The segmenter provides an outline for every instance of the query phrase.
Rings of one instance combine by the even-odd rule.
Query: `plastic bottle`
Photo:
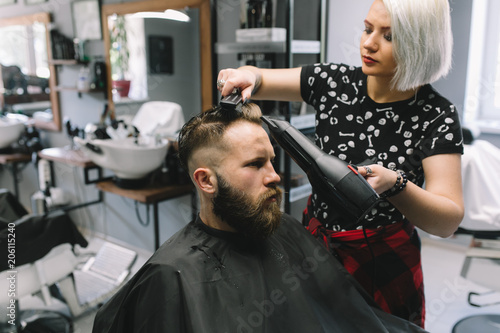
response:
[[[90,87],[90,72],[88,67],[82,67],[80,70],[78,77],[77,84],[77,89],[80,90],[88,90]]]

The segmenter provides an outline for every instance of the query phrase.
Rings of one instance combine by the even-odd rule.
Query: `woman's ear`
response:
[[[193,179],[199,189],[209,194],[211,194],[215,193],[216,189],[216,178],[214,173],[211,169],[207,168],[199,168],[194,171],[193,175]]]

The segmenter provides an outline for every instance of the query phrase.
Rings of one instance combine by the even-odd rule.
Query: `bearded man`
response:
[[[280,211],[282,193],[278,186],[280,179],[273,166],[275,154],[267,133],[261,126],[261,110],[255,104],[245,104],[240,112],[224,110],[218,107],[193,117],[182,129],[179,136],[179,157],[196,187],[200,203],[200,211],[198,217],[165,242],[139,271],[97,314],[93,332],[139,333],[165,332],[228,333],[273,332],[423,332],[419,327],[382,311],[335,258],[296,220]]]

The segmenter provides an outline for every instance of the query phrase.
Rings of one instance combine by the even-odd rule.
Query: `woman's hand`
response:
[[[244,66],[237,69],[225,69],[220,71],[217,78],[218,86],[222,96],[226,96],[232,93],[235,88],[240,88],[242,99],[245,101],[251,98],[255,100],[292,101],[302,101],[300,90],[300,82],[301,68],[263,69],[252,66]]]
[[[360,166],[357,171],[362,175],[378,194],[380,194],[392,188],[396,182],[398,176],[396,172],[392,170],[386,168],[377,164],[370,164],[372,165]]]
[[[240,89],[243,101],[245,101],[251,98],[252,92],[257,90],[260,84],[260,76],[258,71],[245,68],[235,69],[224,69],[219,72],[217,80],[217,86],[222,96],[226,96],[232,93],[235,87]]]
[[[464,207],[462,191],[461,170],[461,156],[457,154],[439,154],[425,158],[422,163],[425,176],[425,189],[418,186],[409,181],[404,189],[396,195],[387,198],[411,223],[428,233],[442,237],[448,237],[455,232],[464,215]],[[358,167],[358,171],[379,194],[384,192],[394,186],[397,178],[396,172],[375,164]]]

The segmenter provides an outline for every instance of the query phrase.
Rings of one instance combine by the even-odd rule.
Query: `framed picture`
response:
[[[102,39],[100,11],[100,5],[99,0],[80,0],[72,3],[72,13],[75,37],[81,40],[89,40]]]
[[[26,5],[31,5],[43,3],[49,1],[47,0],[25,0]]]
[[[16,2],[16,0],[0,0],[0,6],[8,5],[12,4],[15,4]]]
[[[173,41],[172,37],[166,36],[149,36],[149,51],[148,49],[149,57],[149,65],[151,74],[173,74]]]

